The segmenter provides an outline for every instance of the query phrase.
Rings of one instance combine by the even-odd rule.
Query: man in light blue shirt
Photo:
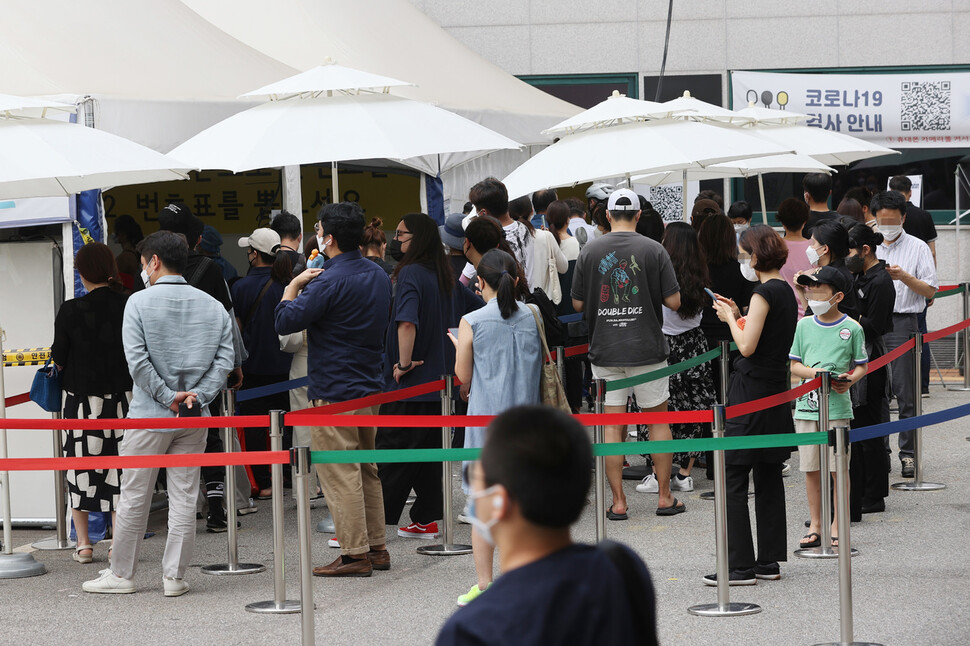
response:
[[[181,273],[187,264],[188,248],[182,235],[160,230],[144,239],[137,248],[151,288],[133,294],[126,305],[122,333],[128,365],[134,384],[128,418],[157,418],[208,412],[208,406],[219,394],[233,365],[232,320],[221,303],[207,294],[187,284]],[[120,499],[114,526],[114,543],[109,566],[97,579],[83,583],[83,590],[94,593],[134,593],[133,580],[141,541],[146,529],[157,468],[123,470]],[[179,596],[189,590],[182,576],[191,560],[195,534],[195,504],[199,489],[200,467],[168,467],[167,472],[169,499],[168,537],[162,563],[164,596]],[[118,451],[121,456],[202,453],[205,447],[207,428],[180,428],[176,429],[128,429]]]

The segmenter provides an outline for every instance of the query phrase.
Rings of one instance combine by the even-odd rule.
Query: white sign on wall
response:
[[[970,146],[970,72],[935,73],[914,72],[902,74],[815,74],[744,72],[731,72],[733,106],[736,110],[753,102],[760,107],[785,110],[810,115],[807,125],[840,132],[878,143],[891,148],[921,147],[934,148]]]

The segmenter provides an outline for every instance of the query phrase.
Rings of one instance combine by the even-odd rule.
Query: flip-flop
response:
[[[799,548],[811,548],[820,546],[821,542],[820,534],[813,532],[803,536],[803,539],[811,539],[808,543],[802,542],[799,543]]]
[[[838,547],[839,545],[839,538],[836,536],[832,536],[831,539],[830,543],[831,547]]]
[[[608,520],[617,521],[628,520],[628,516],[626,513],[620,514],[613,511],[612,504],[606,515]]]
[[[657,508],[656,513],[657,516],[670,516],[682,513],[686,511],[686,506],[675,498],[674,499],[673,503],[670,507]]]

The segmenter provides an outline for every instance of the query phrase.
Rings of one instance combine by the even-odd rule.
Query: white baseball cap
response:
[[[607,211],[640,211],[640,203],[638,195],[630,189],[626,188],[620,188],[610,194],[607,206]],[[621,198],[625,198],[631,203],[627,205],[616,204]]]
[[[264,227],[254,230],[250,236],[240,238],[238,242],[239,247],[244,248],[250,247],[258,251],[266,254],[275,256],[281,244],[281,240],[279,234],[270,228]]]

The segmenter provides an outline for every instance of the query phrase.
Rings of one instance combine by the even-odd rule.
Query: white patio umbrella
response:
[[[556,143],[537,154],[506,177],[504,181],[512,198],[538,190],[600,180],[706,167],[720,162],[788,153],[792,149],[750,137],[740,129],[716,127],[708,124],[677,120],[659,120],[596,128],[565,136]]]
[[[746,178],[757,175],[762,208],[763,223],[767,224],[767,220],[763,180],[763,175],[770,173],[807,173],[811,172],[834,173],[833,169],[808,156],[793,154],[778,155],[725,162],[701,168],[690,169],[686,171],[661,173],[633,178],[632,182],[657,186],[688,180],[695,181],[715,179]]]
[[[663,104],[651,101],[629,98],[615,90],[610,97],[590,108],[551,127],[541,132],[545,134],[557,135],[572,134],[585,130],[634,122],[652,120],[671,113]]]
[[[36,197],[67,196],[86,190],[124,185],[186,179],[191,168],[149,148],[115,135],[77,124],[41,118],[0,118],[0,199]]]
[[[705,122],[715,122],[730,125],[741,125],[753,122],[754,118],[726,108],[702,101],[691,96],[689,91],[685,91],[683,96],[661,103],[662,111],[654,115],[657,118],[665,118],[686,119]]]
[[[45,117],[49,111],[64,112],[74,112],[76,108],[72,105],[40,98],[26,97],[4,94],[0,94],[0,117]]]
[[[743,129],[756,137],[787,147],[799,154],[811,157],[829,166],[846,165],[858,160],[890,154],[899,154],[899,152],[872,142],[841,133],[804,125],[757,125]]]
[[[257,90],[249,94],[284,98],[273,100],[232,116],[203,131],[170,152],[171,156],[194,167],[242,172],[247,170],[327,162],[332,163],[386,158],[431,173],[440,172],[441,167],[428,169],[407,160],[415,157],[460,152],[488,152],[500,149],[518,149],[520,144],[461,116],[433,105],[389,94],[388,88],[405,82],[332,64],[322,66]],[[334,167],[333,195],[339,194]],[[381,88],[378,93],[367,88]]]

